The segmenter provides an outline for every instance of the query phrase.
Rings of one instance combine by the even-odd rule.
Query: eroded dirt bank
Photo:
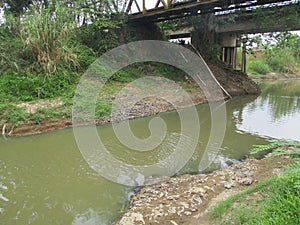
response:
[[[237,96],[251,94],[259,94],[260,92],[258,85],[245,74],[238,71],[235,71],[220,61],[208,62],[210,68],[219,82],[232,97]],[[58,119],[48,118],[40,123],[38,123],[31,121],[23,122],[13,128],[9,125],[4,129],[6,134],[10,132],[9,136],[22,136],[36,134],[69,127],[73,124],[70,118],[62,118]],[[174,110],[173,105],[160,99],[154,98],[147,98],[135,104],[128,115],[129,119],[144,117],[157,114],[163,112]],[[207,99],[203,91],[194,83],[192,79],[188,78],[185,82],[179,82],[180,87],[188,84],[191,88],[188,92],[192,100],[194,105],[202,104],[207,102]],[[190,106],[182,96],[172,95],[173,100],[181,107],[186,107]],[[97,124],[106,124],[111,122],[111,117],[102,117],[97,120]],[[109,101],[113,101],[115,96],[110,96]],[[41,102],[43,108],[48,106]],[[223,98],[228,98],[227,94],[224,94]],[[39,108],[35,103],[34,108]],[[119,119],[122,120],[122,112]],[[31,111],[30,107],[27,111]],[[29,108],[30,105],[26,104]]]
[[[253,158],[249,158],[239,164],[235,164],[225,169],[214,172],[210,174],[186,175],[166,179],[165,181],[149,186],[143,187],[133,198],[130,203],[130,209],[125,213],[120,221],[116,225],[138,225],[142,224],[149,225],[155,224],[172,225],[200,225],[213,224],[209,219],[209,212],[217,202],[225,199],[234,194],[239,192],[252,185],[254,185],[265,179],[282,174],[284,166],[291,162],[291,158],[287,157],[279,157],[274,156],[258,160]]]

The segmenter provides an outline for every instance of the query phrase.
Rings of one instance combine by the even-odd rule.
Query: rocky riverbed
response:
[[[243,190],[249,186],[254,185],[265,179],[275,176],[279,176],[282,172],[284,166],[291,162],[290,157],[277,157],[273,156],[259,160],[252,158],[248,158],[244,161],[240,163],[231,165],[230,167],[207,174],[189,175],[185,175],[177,177],[168,178],[162,182],[152,185],[145,186],[132,198],[129,209],[124,215],[117,225],[138,225],[142,224],[149,225],[155,224],[172,225],[191,225],[212,224],[209,218],[209,212],[217,202],[225,199],[234,194]]]

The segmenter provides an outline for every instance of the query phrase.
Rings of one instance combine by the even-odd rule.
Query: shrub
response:
[[[267,64],[262,61],[256,60],[257,61],[253,61],[249,62],[249,69],[254,72],[257,73],[265,75],[266,74],[269,72],[269,68]]]
[[[4,122],[5,123],[10,123],[14,126],[18,124],[18,122],[23,121],[26,119],[26,114],[23,108],[18,107],[12,104],[0,104],[0,117]]]
[[[273,50],[273,52],[267,52],[266,57],[267,64],[275,71],[286,73],[292,73],[295,69],[296,63],[296,59],[291,50],[287,49],[283,50],[276,50],[278,51]]]
[[[36,76],[30,73],[18,73],[11,71],[0,77],[0,96],[5,96],[5,98],[1,98],[2,101],[31,101],[36,99],[57,97],[69,92],[74,88],[71,84],[72,80],[71,82],[63,73],[57,73],[53,74],[51,78],[45,78],[40,76]],[[77,79],[77,76],[70,74],[69,77],[75,76],[76,77],[71,79]]]

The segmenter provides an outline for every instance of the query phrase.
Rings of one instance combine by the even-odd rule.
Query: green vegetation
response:
[[[300,36],[289,32],[284,32],[280,33],[273,33],[261,35],[257,35],[251,38],[250,37],[249,46],[254,46],[253,44],[255,43],[255,47],[250,47],[248,57],[247,72],[252,75],[265,75],[271,72],[273,73],[286,75],[299,73],[300,67]],[[238,52],[240,59],[241,52]]]
[[[82,0],[71,1],[58,1],[54,0],[40,1],[15,1],[5,0],[1,2],[9,6],[5,10],[5,23],[0,25],[0,127],[7,123],[16,126],[19,122],[31,120],[39,123],[50,118],[71,118],[71,112],[72,98],[75,92],[76,86],[80,78],[89,65],[103,53],[119,44],[118,29],[123,25],[112,18],[119,15],[117,1],[92,1],[88,3]],[[110,114],[111,97],[127,83],[142,76],[164,76],[177,82],[185,81],[184,73],[173,67],[156,63],[140,63],[129,66],[118,72],[109,80],[99,97],[96,109],[97,118]],[[265,50],[261,57],[257,56],[254,61],[249,63],[249,71],[259,74],[267,74],[275,69],[279,71],[294,71],[298,69],[300,43],[299,36],[288,33],[272,36],[277,40],[276,45],[264,45]],[[58,106],[54,106],[49,109],[44,109],[29,113],[27,108],[16,106],[22,102],[29,102],[33,104],[40,102],[45,102],[60,98],[64,104]],[[186,82],[184,88],[191,91],[195,86]],[[219,46],[213,46],[213,52],[218,55]],[[284,58],[284,62],[277,59],[279,55]]]
[[[288,155],[294,157],[296,161],[287,167],[283,175],[262,182],[257,185],[230,197],[226,200],[218,203],[211,214],[211,218],[218,224],[260,224],[264,225],[271,224],[300,224],[300,213],[299,209],[300,205],[300,143],[292,141],[281,141],[273,140],[267,145],[256,145],[251,152],[251,154],[256,154],[263,151],[274,149],[273,154],[278,155]]]
[[[268,73],[269,73],[270,70],[268,64],[267,64],[262,61],[257,60],[255,61],[250,61],[248,67],[249,71],[253,71],[253,73],[263,74],[264,75]]]
[[[72,100],[78,81],[90,64],[106,51],[119,45],[118,28],[122,25],[119,21],[113,20],[113,16],[117,16],[119,8],[115,1],[92,1],[88,3],[81,0],[71,1],[9,1],[1,1],[9,6],[5,10],[5,23],[0,25],[0,127],[7,123],[11,128],[17,126],[20,122],[29,121],[39,124],[45,121],[61,118],[66,118],[70,119],[71,115]],[[175,68],[167,65],[152,63],[138,63],[125,68],[112,76],[103,89],[99,96],[95,114],[97,118],[109,115],[111,110],[111,102],[114,94],[124,87],[126,83],[140,77],[149,76],[165,76],[179,82],[184,80],[184,73]],[[38,108],[31,112],[19,103],[26,102],[33,104],[46,104],[59,98],[63,104],[46,107]]]

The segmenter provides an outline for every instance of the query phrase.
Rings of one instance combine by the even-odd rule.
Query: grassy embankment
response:
[[[291,224],[295,225],[300,224],[300,213],[299,209],[300,205],[300,147],[299,143],[293,142],[285,142],[273,141],[272,143],[266,146],[258,146],[252,151],[254,154],[258,152],[276,148],[272,154],[287,155],[294,157],[295,161],[285,169],[284,174],[278,177],[274,177],[244,191],[234,195],[225,200],[218,203],[213,210],[211,214],[212,223],[217,224],[259,224],[263,225],[272,224]]]

